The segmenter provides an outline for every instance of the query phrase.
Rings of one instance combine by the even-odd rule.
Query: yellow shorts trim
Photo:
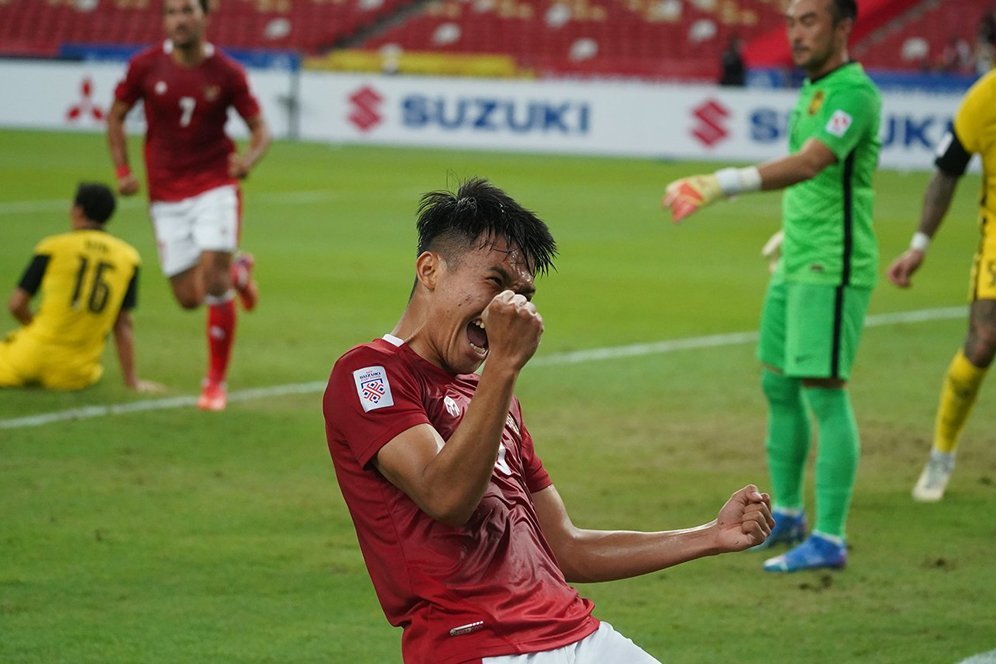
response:
[[[979,246],[974,257],[970,280],[970,300],[996,299],[996,229],[991,228],[994,224],[992,220],[987,221],[984,215],[981,220],[981,236]]]

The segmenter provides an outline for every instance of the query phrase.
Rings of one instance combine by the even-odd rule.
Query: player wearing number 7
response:
[[[782,255],[770,281],[763,307],[758,354],[763,366],[761,384],[770,408],[766,447],[772,482],[776,526],[765,545],[803,542],[787,553],[767,560],[763,569],[774,572],[842,566],[846,563],[845,528],[858,462],[860,439],[846,388],[877,271],[878,252],[872,224],[873,192],[872,179],[878,161],[881,98],[860,65],[848,58],[847,42],[858,13],[854,0],[792,0],[785,11],[787,34],[794,62],[808,74],[789,121],[789,155],[754,167],[721,169],[715,173],[681,179],[668,185],[663,203],[677,221],[722,198],[753,191],[784,189]],[[815,474],[816,522],[808,538],[804,511],[803,478],[810,441],[809,409],[820,428]]]
[[[98,381],[103,373],[101,358],[108,335],[113,332],[124,382],[130,388],[142,392],[161,391],[162,385],[138,379],[134,353],[133,326],[130,312],[136,305],[140,256],[132,246],[106,232],[103,227],[115,210],[114,194],[106,185],[82,182],[77,189],[69,214],[71,232],[50,236],[41,240],[35,248],[33,257],[8,301],[8,311],[22,325],[0,342],[0,387],[21,387],[35,385],[48,389],[69,390],[84,388]],[[30,302],[36,294],[42,295],[38,311],[31,311]]]
[[[108,143],[121,195],[134,195],[140,187],[129,167],[124,124],[126,115],[139,100],[143,101],[147,128],[144,150],[152,221],[154,225],[161,268],[169,280],[176,300],[185,310],[207,305],[208,368],[197,407],[208,410],[223,410],[226,405],[226,378],[236,324],[234,296],[238,293],[244,309],[251,310],[257,302],[257,288],[252,278],[253,258],[246,253],[233,257],[238,248],[241,222],[241,196],[237,181],[246,177],[268,148],[272,138],[242,68],[205,40],[209,0],[163,0],[163,16],[167,41],[142,52],[131,60],[125,77],[117,86],[107,128]],[[229,108],[235,108],[250,130],[248,149],[240,155],[225,131]]]

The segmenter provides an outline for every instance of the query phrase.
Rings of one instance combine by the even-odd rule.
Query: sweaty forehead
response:
[[[517,277],[527,277],[532,280],[534,270],[524,253],[517,245],[510,243],[502,237],[495,239],[482,239],[480,249],[491,261],[499,263]]]
[[[522,292],[531,292],[535,290],[535,272],[523,253],[518,247],[503,240],[479,240],[462,252],[451,265],[456,269],[467,271],[481,276],[498,275],[507,288]]]

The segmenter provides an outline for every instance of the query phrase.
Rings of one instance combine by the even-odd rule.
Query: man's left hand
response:
[[[751,484],[734,493],[720,511],[716,522],[720,548],[724,551],[740,551],[762,543],[770,533],[774,525],[770,504],[770,495],[760,492],[756,486]]]

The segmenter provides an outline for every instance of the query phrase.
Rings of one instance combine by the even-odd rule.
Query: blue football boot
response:
[[[785,544],[792,545],[803,541],[807,533],[807,525],[805,515],[801,510],[798,514],[791,514],[776,508],[771,512],[776,524],[765,541],[749,549],[751,551],[755,551],[767,549],[777,544]]]
[[[838,569],[842,568],[846,565],[847,557],[846,545],[838,538],[833,538],[814,532],[801,544],[782,555],[771,558],[765,561],[763,567],[766,572],[793,572],[803,570],[827,568]]]

